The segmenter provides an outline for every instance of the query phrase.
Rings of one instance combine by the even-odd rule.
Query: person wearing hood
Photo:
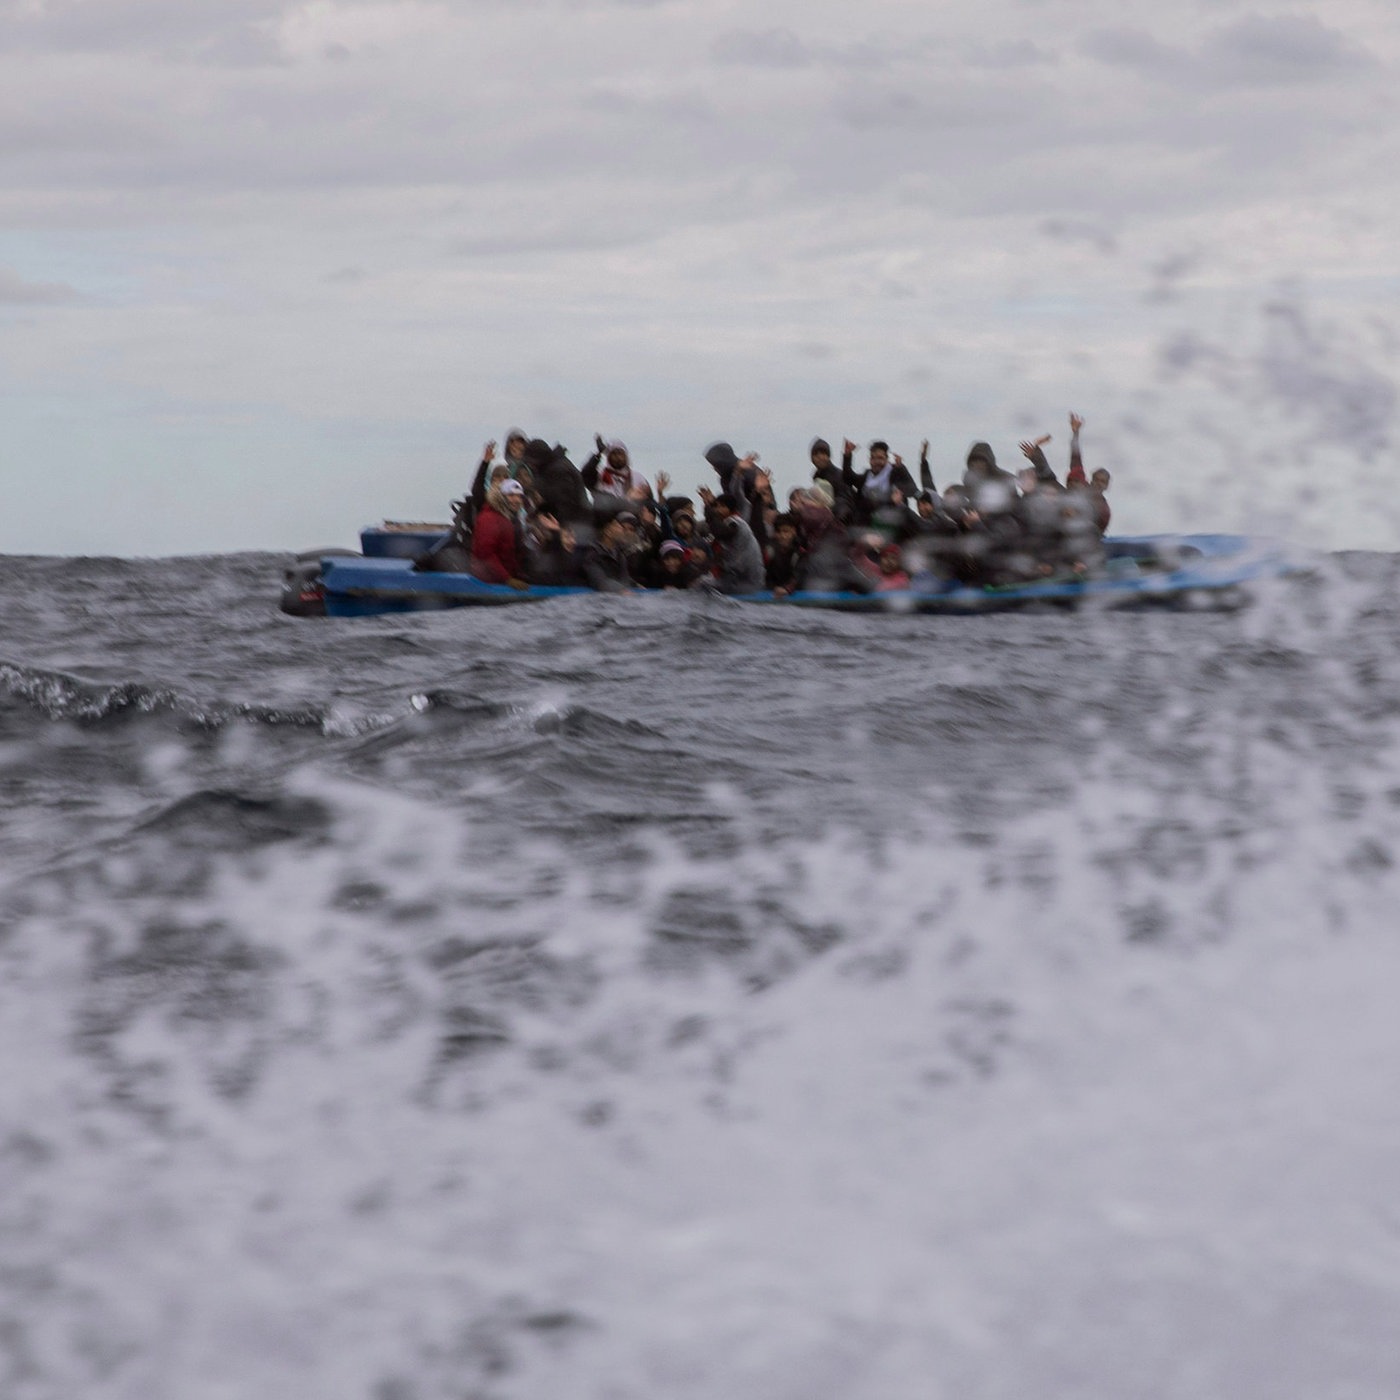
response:
[[[525,554],[521,516],[524,506],[524,489],[517,480],[506,478],[489,490],[473,531],[471,550],[471,574],[482,582],[507,584],[517,588],[525,588]]]
[[[814,439],[809,450],[813,481],[826,482],[833,494],[833,510],[839,518],[848,522],[851,516],[851,502],[842,469],[833,462],[830,445],[825,439],[819,437]]]
[[[704,453],[705,459],[715,471],[719,480],[719,488],[722,493],[731,492],[738,494],[734,488],[734,478],[736,471],[742,475],[742,494],[746,497],[751,494],[758,458],[757,453],[749,453],[741,459],[730,443],[721,441],[711,445]]]
[[[620,440],[608,444],[599,433],[595,437],[596,450],[580,470],[584,487],[596,494],[605,494],[625,499],[636,489],[651,495],[650,484],[644,476],[632,468],[627,448]]]
[[[558,444],[551,448],[542,438],[528,442],[524,452],[524,464],[533,477],[541,511],[550,515],[564,526],[575,527],[587,523],[591,514],[591,504],[581,474],[569,458],[566,449]]]
[[[998,465],[992,448],[986,442],[976,442],[970,449],[967,455],[963,484],[975,508],[984,520],[991,516],[1012,511],[1015,503],[1016,489],[1014,476]]]
[[[509,477],[520,481],[528,488],[531,484],[530,474],[525,455],[529,439],[520,428],[510,428],[506,434],[503,461]],[[485,481],[494,461],[496,442],[493,440],[484,445],[482,458],[478,468],[478,478]]]

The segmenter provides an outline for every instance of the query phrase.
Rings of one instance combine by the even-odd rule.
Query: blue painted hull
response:
[[[974,613],[1010,610],[1035,605],[1071,607],[1080,603],[1117,607],[1176,606],[1230,606],[1247,599],[1246,585],[1294,570],[1284,550],[1271,542],[1233,535],[1123,537],[1106,540],[1107,565],[1103,575],[1088,579],[1053,579],[1009,586],[973,587],[930,580],[928,586],[875,594],[799,592],[780,599],[767,592],[736,596],[736,601],[773,606],[816,608],[867,612]],[[408,559],[388,557],[327,557],[323,562],[323,583],[327,615],[345,617],[439,610],[465,606],[501,606],[590,593],[588,588],[533,586],[522,590],[479,581],[467,574],[415,572]]]

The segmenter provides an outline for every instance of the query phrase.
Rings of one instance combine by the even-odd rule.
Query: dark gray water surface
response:
[[[1077,967],[1097,946],[1129,982],[1164,956],[1239,976],[1256,954],[1211,952],[1282,932],[1287,943],[1382,932],[1400,802],[1400,564],[1390,555],[1336,556],[1237,614],[1032,613],[974,618],[872,617],[766,609],[682,596],[603,598],[405,618],[297,621],[275,611],[279,558],[244,555],[160,561],[0,559],[0,1015],[9,1017],[10,1086],[0,1101],[0,1393],[21,1400],[72,1395],[470,1397],[664,1394],[667,1355],[692,1368],[676,1395],[776,1395],[764,1366],[726,1373],[721,1308],[710,1343],[679,1336],[654,1355],[633,1303],[653,1286],[610,1255],[567,1283],[546,1246],[518,1242],[499,1289],[434,1271],[500,1250],[472,1210],[407,1199],[395,1160],[328,1135],[245,1158],[241,1141],[279,1141],[272,1105],[310,1074],[300,1123],[382,1125],[444,1181],[522,1170],[460,1163],[438,1135],[465,1114],[490,1141],[539,1132],[543,1154],[561,1153],[558,1124],[606,1138],[628,1120],[623,1080],[669,1082],[667,1115],[693,1094],[698,1116],[730,1111],[747,1045],[810,1033],[805,1014],[759,1002],[827,964],[850,986],[896,985],[921,946],[946,959],[927,1017],[927,1083],[973,1086],[1038,1059],[1027,1024],[1054,1043],[1056,998],[1091,1020],[1110,1014],[1077,983],[1016,982],[1019,938]],[[252,1242],[287,1170],[333,1177],[374,1156],[336,1222],[300,1221],[321,1249],[374,1219],[384,1257],[448,1220],[475,1243],[412,1252],[409,1284],[362,1258],[355,1277],[297,1283],[317,1252]],[[962,1396],[1024,1394],[1054,1345],[1020,1335],[986,1371],[948,1317],[942,1343],[902,1372],[898,1337],[859,1333],[862,1362],[831,1395],[919,1395],[937,1356]],[[1344,1348],[1307,1354],[1325,1394],[1379,1395],[1400,1373],[1392,1344],[1368,1337],[1369,1363]],[[521,1184],[520,1220],[568,1216],[567,1249],[589,1256],[555,1182],[549,1205]],[[783,1304],[769,1318],[774,1356],[816,1366]],[[1189,1308],[1177,1319],[1228,1375],[1234,1344]],[[987,1306],[1053,1309],[990,1274],[968,1287]],[[327,1353],[346,1319],[378,1345],[339,1370]],[[1130,1374],[1110,1358],[1069,1394],[1120,1396]],[[617,1148],[634,1163],[669,1137],[641,1117]],[[747,1111],[792,1140],[775,1101],[753,1086]],[[269,1319],[295,1297],[309,1310],[288,1338]],[[387,1301],[406,1290],[433,1319],[406,1322]],[[902,1049],[871,1072],[882,1087],[906,1073]],[[554,1389],[544,1354],[565,1356],[573,1389]],[[1186,1372],[1138,1395],[1193,1394]],[[257,1323],[215,1325],[228,1296]],[[966,1240],[948,1246],[971,1268],[985,1257]],[[232,1295],[199,1280],[227,1267]],[[889,1163],[910,1182],[933,1164]],[[1205,1225],[1232,1218],[1211,1196]],[[222,1255],[200,1232],[230,1231]]]

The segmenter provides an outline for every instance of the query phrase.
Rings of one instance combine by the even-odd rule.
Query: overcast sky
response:
[[[1113,468],[1115,523],[1127,530],[1254,527],[1321,532],[1327,543],[1400,548],[1397,496],[1400,9],[1390,0],[1291,5],[1125,0],[749,0],[444,0],[0,0],[0,450],[6,486],[0,548],[11,552],[168,553],[353,544],[358,526],[379,517],[442,518],[487,440],[516,424],[585,455],[595,430],[626,441],[643,471],[668,470],[681,486],[704,480],[703,447],[720,437],[759,451],[783,487],[804,478],[810,437],[885,437],[910,458],[927,435],[941,483],[978,437],[1010,460],[1022,435],[1051,430],[1059,462],[1069,408],[1085,415],[1088,464]]]

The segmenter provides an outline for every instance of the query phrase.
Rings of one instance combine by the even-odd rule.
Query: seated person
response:
[[[795,589],[802,551],[797,517],[789,512],[775,518],[772,541],[768,549],[765,570],[765,585],[778,596],[785,596]]]
[[[507,477],[489,490],[473,530],[470,555],[471,573],[482,582],[505,583],[518,588],[526,588],[523,525],[525,493],[519,481]]]
[[[579,586],[582,581],[576,558],[577,541],[572,528],[542,510],[530,523],[526,533],[528,579],[533,584],[547,586]]]
[[[635,585],[628,559],[636,544],[638,519],[635,513],[625,509],[619,512],[602,514],[593,540],[581,547],[578,553],[579,570],[584,583],[598,592],[617,593],[631,592]]]
[[[711,519],[713,539],[716,547],[718,591],[725,594],[741,594],[759,592],[764,588],[764,564],[762,552],[750,527],[740,516],[741,501],[728,492],[709,498],[707,513]]]
[[[909,589],[911,581],[910,576],[905,567],[900,546],[894,543],[887,543],[880,549],[877,564],[877,574],[874,581],[877,592],[901,591]]]
[[[664,590],[689,590],[700,576],[699,570],[691,560],[686,546],[674,539],[662,541],[658,554],[658,563],[651,586]]]

